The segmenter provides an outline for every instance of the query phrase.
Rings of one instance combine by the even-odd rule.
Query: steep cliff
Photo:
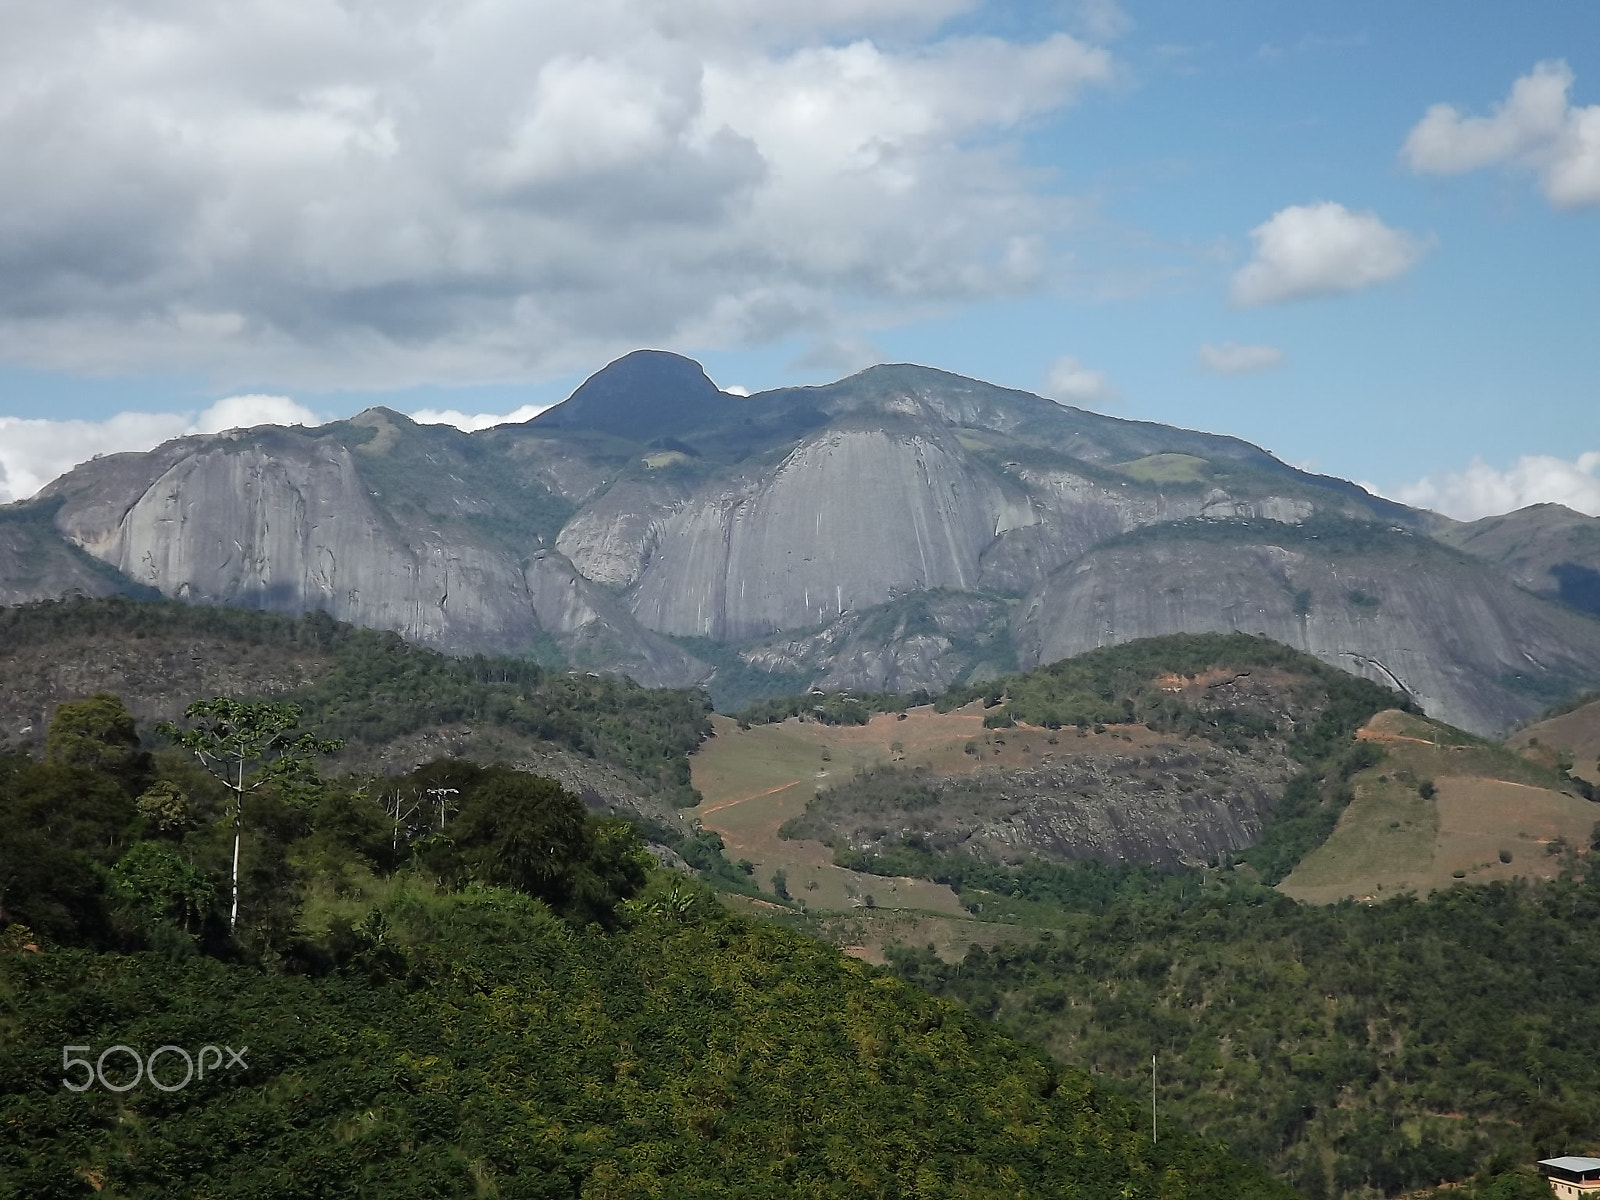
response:
[[[1462,526],[1382,500],[1345,481],[1307,474],[1238,439],[1104,416],[921,366],[883,365],[828,385],[738,396],[719,391],[695,362],[656,350],[620,358],[534,421],[468,434],[376,409],[315,430],[243,429],[85,463],[46,489],[57,533],[0,534],[0,597],[17,599],[82,590],[145,586],[168,596],[296,613],[313,608],[454,652],[533,654],[666,685],[707,680],[712,659],[778,687],[937,688],[1111,639],[1182,629],[1260,628],[1370,673],[1392,671],[1444,717],[1487,732],[1595,680],[1592,624],[1542,608],[1513,582],[1580,603],[1596,569],[1589,518],[1536,516],[1543,541],[1523,536],[1523,524]],[[1401,531],[1420,547],[1434,531],[1478,556],[1438,554],[1395,569],[1348,556],[1326,565],[1312,542],[1290,551],[1274,533],[1243,558],[1199,533],[1241,520],[1288,528],[1328,518]],[[1150,529],[1175,531],[1152,565],[1120,540]],[[965,597],[903,621],[916,596]],[[1348,599],[1354,590],[1382,597],[1379,612]]]
[[[1171,632],[1260,632],[1358,675],[1401,689],[1436,718],[1482,734],[1502,731],[1600,676],[1600,622],[1530,594],[1426,537],[1372,526],[1314,522],[1298,526],[1266,521],[1227,521],[1164,526],[1100,547],[1053,574],[1022,601],[1012,620],[1019,662],[1024,668],[1077,654],[1087,649]]]
[[[819,625],[845,612],[878,604],[899,593],[936,588],[969,589],[979,585],[982,554],[1001,531],[1038,520],[1024,492],[966,456],[943,435],[919,429],[843,427],[806,439],[769,473],[741,475],[703,491],[663,522],[657,544],[632,592],[633,611],[646,626],[667,632],[739,641],[784,629]]]
[[[395,631],[419,643],[447,650],[529,654],[553,642],[575,663],[624,670],[642,682],[667,685],[705,674],[706,668],[676,647],[641,629],[607,591],[577,573],[560,553],[542,548],[532,527],[521,547],[493,537],[496,524],[515,520],[478,498],[463,478],[467,468],[442,454],[427,455],[434,477],[412,477],[410,487],[374,487],[397,473],[384,459],[419,432],[397,414],[376,413],[334,429],[334,437],[270,428],[172,442],[149,455],[117,455],[84,465],[46,490],[60,505],[55,524],[70,542],[134,582],[173,598],[292,614],[318,609],[351,623]]]

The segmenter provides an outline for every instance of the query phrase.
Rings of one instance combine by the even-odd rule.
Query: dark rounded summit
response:
[[[533,423],[544,428],[598,431],[641,441],[683,433],[725,420],[732,400],[719,390],[696,361],[673,353],[654,350],[638,350],[621,357],[592,375],[565,401],[539,415]]]

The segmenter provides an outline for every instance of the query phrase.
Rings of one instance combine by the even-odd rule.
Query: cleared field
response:
[[[1570,712],[1525,728],[1511,735],[1505,744],[1537,761],[1554,764],[1556,752],[1569,750],[1573,757],[1572,774],[1600,785],[1600,718],[1600,701],[1596,701]]]
[[[1353,894],[1361,898],[1382,897],[1408,888],[1418,889],[1418,870],[1431,871],[1439,829],[1438,798],[1424,801],[1415,788],[1393,781],[1382,783],[1375,778],[1356,782],[1356,795],[1327,842],[1307,856],[1279,886],[1286,894],[1308,902],[1332,902]]]
[[[1328,841],[1308,855],[1279,888],[1300,901],[1325,904],[1347,898],[1370,902],[1409,890],[1423,895],[1463,879],[1479,884],[1525,876],[1550,879],[1560,868],[1560,849],[1587,850],[1600,806],[1564,792],[1475,774],[1435,774],[1433,800],[1424,800],[1413,783],[1398,778],[1398,773],[1421,779],[1414,766],[1441,756],[1440,750],[1393,749],[1383,764],[1356,777],[1355,797]]]
[[[1134,479],[1152,483],[1203,483],[1213,478],[1217,472],[1208,460],[1187,454],[1167,452],[1150,455],[1128,462],[1118,464],[1116,469]]]
[[[729,858],[751,860],[762,888],[772,890],[774,872],[784,871],[788,893],[809,910],[846,911],[868,906],[966,916],[953,890],[924,880],[876,876],[841,869],[832,863],[832,850],[817,841],[787,841],[777,836],[783,822],[802,813],[818,787],[833,779],[847,778],[862,767],[894,761],[919,762],[967,758],[960,746],[983,728],[981,714],[937,714],[929,708],[912,711],[904,722],[884,713],[865,726],[832,726],[794,720],[742,730],[729,717],[712,717],[715,734],[691,759],[692,778],[705,800],[695,812],[703,826],[722,835]]]

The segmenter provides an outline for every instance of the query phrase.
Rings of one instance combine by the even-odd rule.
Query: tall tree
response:
[[[156,730],[195,754],[200,763],[232,792],[234,835],[231,876],[230,933],[236,932],[239,906],[239,877],[245,795],[267,784],[313,775],[312,756],[338,751],[343,742],[298,731],[301,711],[298,705],[268,702],[244,702],[221,697],[192,703],[184,713],[192,727],[186,729],[164,721]]]

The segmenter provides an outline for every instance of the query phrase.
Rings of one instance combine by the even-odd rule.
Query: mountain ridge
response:
[[[1352,483],[1306,473],[1237,438],[1111,417],[915,364],[882,364],[830,384],[737,396],[717,390],[697,362],[662,351],[637,351],[596,372],[566,401],[525,422],[472,433],[416,423],[381,406],[315,429],[265,427],[180,439],[143,454],[109,456],[78,466],[42,491],[59,545],[29,544],[60,561],[59,571],[31,574],[0,552],[0,603],[126,585],[196,602],[244,605],[292,615],[315,609],[444,650],[533,656],[659,685],[712,684],[736,655],[745,686],[789,690],[796,672],[829,686],[941,687],[989,667],[1118,639],[1189,630],[1264,630],[1378,681],[1425,677],[1413,692],[1451,722],[1493,733],[1600,679],[1600,623],[1577,616],[1558,590],[1538,597],[1494,544],[1468,538],[1450,575],[1453,593],[1479,598],[1456,614],[1458,637],[1421,639],[1432,603],[1425,579],[1375,574],[1362,556],[1307,554],[1299,529],[1324,518],[1461,541],[1443,519],[1371,495]],[[1111,544],[1152,526],[1181,533],[1206,584],[1183,604],[1151,599],[1145,560]],[[875,615],[913,595],[970,597],[962,629],[883,630]],[[1254,521],[1256,550],[1220,549],[1205,528]],[[1317,609],[1299,614],[1297,573],[1316,577]],[[116,574],[93,579],[67,559],[80,552]],[[1072,600],[1091,575],[1099,602]],[[1335,587],[1328,572],[1368,578]],[[1378,610],[1350,598],[1383,594]],[[1543,630],[1530,641],[1506,630]]]

